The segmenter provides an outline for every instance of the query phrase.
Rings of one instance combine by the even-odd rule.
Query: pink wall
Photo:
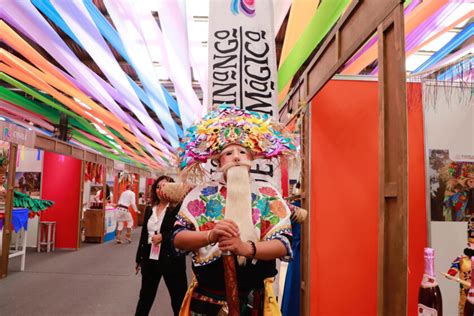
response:
[[[42,198],[54,201],[54,205],[41,215],[41,221],[56,221],[56,248],[62,248],[77,249],[78,239],[78,225],[79,217],[81,166],[81,161],[74,158],[53,153],[45,152],[44,157],[42,189]]]
[[[311,234],[310,238],[311,246],[311,315],[376,315],[377,308],[378,197],[378,83],[358,81],[330,81],[312,101],[311,112],[312,143],[311,148]],[[408,307],[409,315],[416,315],[416,308],[418,289],[423,271],[423,249],[427,241],[424,174],[423,121],[422,122],[421,102],[419,107],[410,107],[408,122],[409,126],[409,245]]]

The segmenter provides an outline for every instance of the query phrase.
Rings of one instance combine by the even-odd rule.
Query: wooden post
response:
[[[5,212],[2,242],[2,248],[0,262],[0,278],[4,278],[7,276],[9,259],[9,253],[11,234],[12,215],[13,203],[13,195],[15,176],[16,168],[16,164],[18,145],[14,143],[10,143],[10,152],[8,169],[7,186],[5,200]]]
[[[300,297],[300,315],[310,315],[310,305],[311,307],[310,295],[310,235],[311,213],[309,213],[307,218],[301,225],[301,243],[300,278],[301,282]],[[302,169],[303,173],[301,187],[302,207],[307,210],[310,210],[310,204],[311,190],[310,181],[311,177],[310,170],[310,162],[311,142],[310,137],[311,133],[310,124],[311,121],[310,110],[308,112],[303,114],[304,115],[302,124],[303,124],[301,136],[302,136],[302,148],[303,154]]]
[[[102,202],[103,204],[103,208],[104,212],[105,212],[107,201],[107,192],[106,187],[107,189],[106,177],[107,173],[106,170],[106,166],[104,163],[103,168],[103,186],[102,190],[103,194]]]
[[[107,165],[103,164],[103,168],[102,172],[103,176],[102,198],[103,208],[102,206],[103,216],[103,225],[104,229],[103,234],[101,238],[101,243],[105,242],[104,241],[105,236],[106,232],[105,220],[106,210],[107,199],[106,182],[106,166]]]
[[[78,220],[79,218],[77,232],[78,230],[78,236],[76,248],[78,249],[81,247],[82,243],[82,230],[84,229],[83,212],[83,208],[84,200],[83,202],[84,192],[84,175],[86,167],[86,161],[82,160],[81,163],[81,167],[80,188],[80,200],[78,212]]]
[[[408,194],[407,133],[405,54],[403,5],[399,4],[378,27],[379,95],[379,220],[378,259],[378,315],[407,315],[408,256],[407,237]]]

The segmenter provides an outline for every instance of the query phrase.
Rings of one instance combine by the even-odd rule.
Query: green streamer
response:
[[[23,108],[38,114],[50,120],[53,124],[57,124],[59,121],[59,116],[50,109],[43,107],[39,105],[35,102],[27,99],[11,91],[4,87],[0,87],[0,98],[10,102]]]
[[[278,74],[278,88],[280,92],[290,81],[299,69],[317,46],[324,38],[343,13],[349,2],[349,0],[333,0],[329,1],[322,1],[310,22],[279,69]]]

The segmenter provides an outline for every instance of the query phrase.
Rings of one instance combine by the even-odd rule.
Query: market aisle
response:
[[[137,303],[141,279],[140,275],[135,275],[135,255],[141,227],[132,233],[133,243],[119,245],[113,242],[102,244],[83,244],[83,248],[78,251],[57,251],[53,253],[39,253],[31,251],[27,253],[25,272],[19,272],[19,258],[13,258],[10,262],[10,270],[9,275],[6,279],[0,280],[0,315],[133,315]],[[162,280],[150,315],[158,315],[163,316],[172,315],[169,296],[165,285]]]

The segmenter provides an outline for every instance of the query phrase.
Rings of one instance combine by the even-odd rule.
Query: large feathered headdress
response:
[[[210,112],[202,118],[199,122],[188,129],[186,134],[182,141],[179,154],[180,160],[180,167],[186,175],[203,173],[202,166],[207,160],[217,158],[223,149],[229,145],[234,144],[240,145],[248,149],[252,154],[254,158],[266,158],[268,159],[285,155],[293,155],[296,148],[291,134],[280,124],[272,120],[268,115],[242,109],[227,105],[221,105],[215,110]]]

